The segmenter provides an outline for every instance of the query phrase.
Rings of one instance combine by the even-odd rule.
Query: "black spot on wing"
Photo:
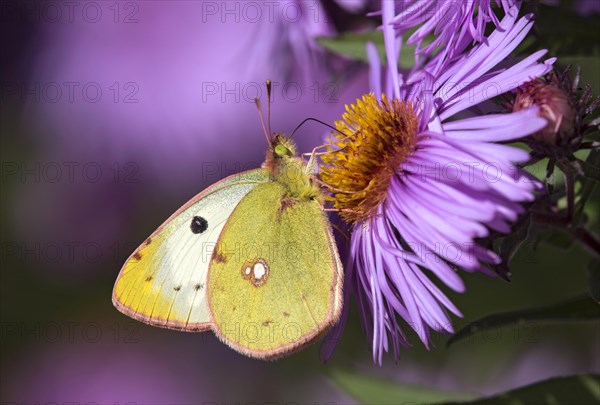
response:
[[[183,286],[179,285],[174,287],[174,291],[180,291],[182,287]]]
[[[192,220],[190,225],[191,231],[195,234],[199,234],[207,230],[208,226],[208,223],[206,219],[200,216],[195,216]]]

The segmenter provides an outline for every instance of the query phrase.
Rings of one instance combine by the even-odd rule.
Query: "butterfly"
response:
[[[115,283],[112,300],[116,308],[127,316],[154,326],[190,332],[213,331],[218,338],[235,350],[252,358],[275,359],[296,352],[324,335],[339,320],[342,304],[343,270],[328,218],[323,208],[322,192],[314,180],[312,157],[307,163],[297,154],[294,142],[285,135],[267,131],[257,103],[269,145],[263,165],[259,168],[230,176],[205,189],[180,208],[140,245],[126,261]]]

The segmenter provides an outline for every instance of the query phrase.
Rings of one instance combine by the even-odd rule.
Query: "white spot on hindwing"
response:
[[[253,272],[254,270],[254,278],[258,280],[259,280],[265,275],[266,271],[265,267],[262,263],[258,262],[254,265]]]
[[[256,287],[263,285],[267,280],[269,273],[269,268],[265,260],[261,258],[256,259],[251,261],[246,262],[242,267],[242,278],[249,281]]]

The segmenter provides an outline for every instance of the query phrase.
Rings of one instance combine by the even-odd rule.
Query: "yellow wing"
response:
[[[245,196],[232,213],[222,232],[213,255],[207,280],[210,313],[214,332],[222,340],[237,351],[252,357],[270,359],[280,357],[300,349],[325,333],[339,318],[342,301],[342,268],[328,221],[318,202],[314,200],[296,200],[286,197],[286,187],[280,183],[268,182],[257,186]]]
[[[231,176],[213,185],[196,196],[177,211],[164,223],[129,257],[121,270],[114,287],[112,300],[117,309],[135,319],[155,326],[188,331],[202,331],[210,329],[210,319],[206,297],[206,278],[213,249],[227,219],[243,197],[259,184],[269,180],[268,171],[261,169],[256,169]]]

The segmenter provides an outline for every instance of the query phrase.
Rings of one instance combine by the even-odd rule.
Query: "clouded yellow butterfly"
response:
[[[287,355],[302,348],[324,334],[339,319],[342,303],[342,283],[343,271],[329,222],[322,208],[322,196],[319,187],[313,183],[314,168],[297,156],[295,144],[283,134],[273,134],[265,163],[259,168],[231,176],[207,188],[178,210],[135,250],[125,263],[117,279],[113,293],[113,304],[124,314],[151,325],[186,331],[204,331],[212,329],[217,337],[234,349],[250,357],[271,359]]]

